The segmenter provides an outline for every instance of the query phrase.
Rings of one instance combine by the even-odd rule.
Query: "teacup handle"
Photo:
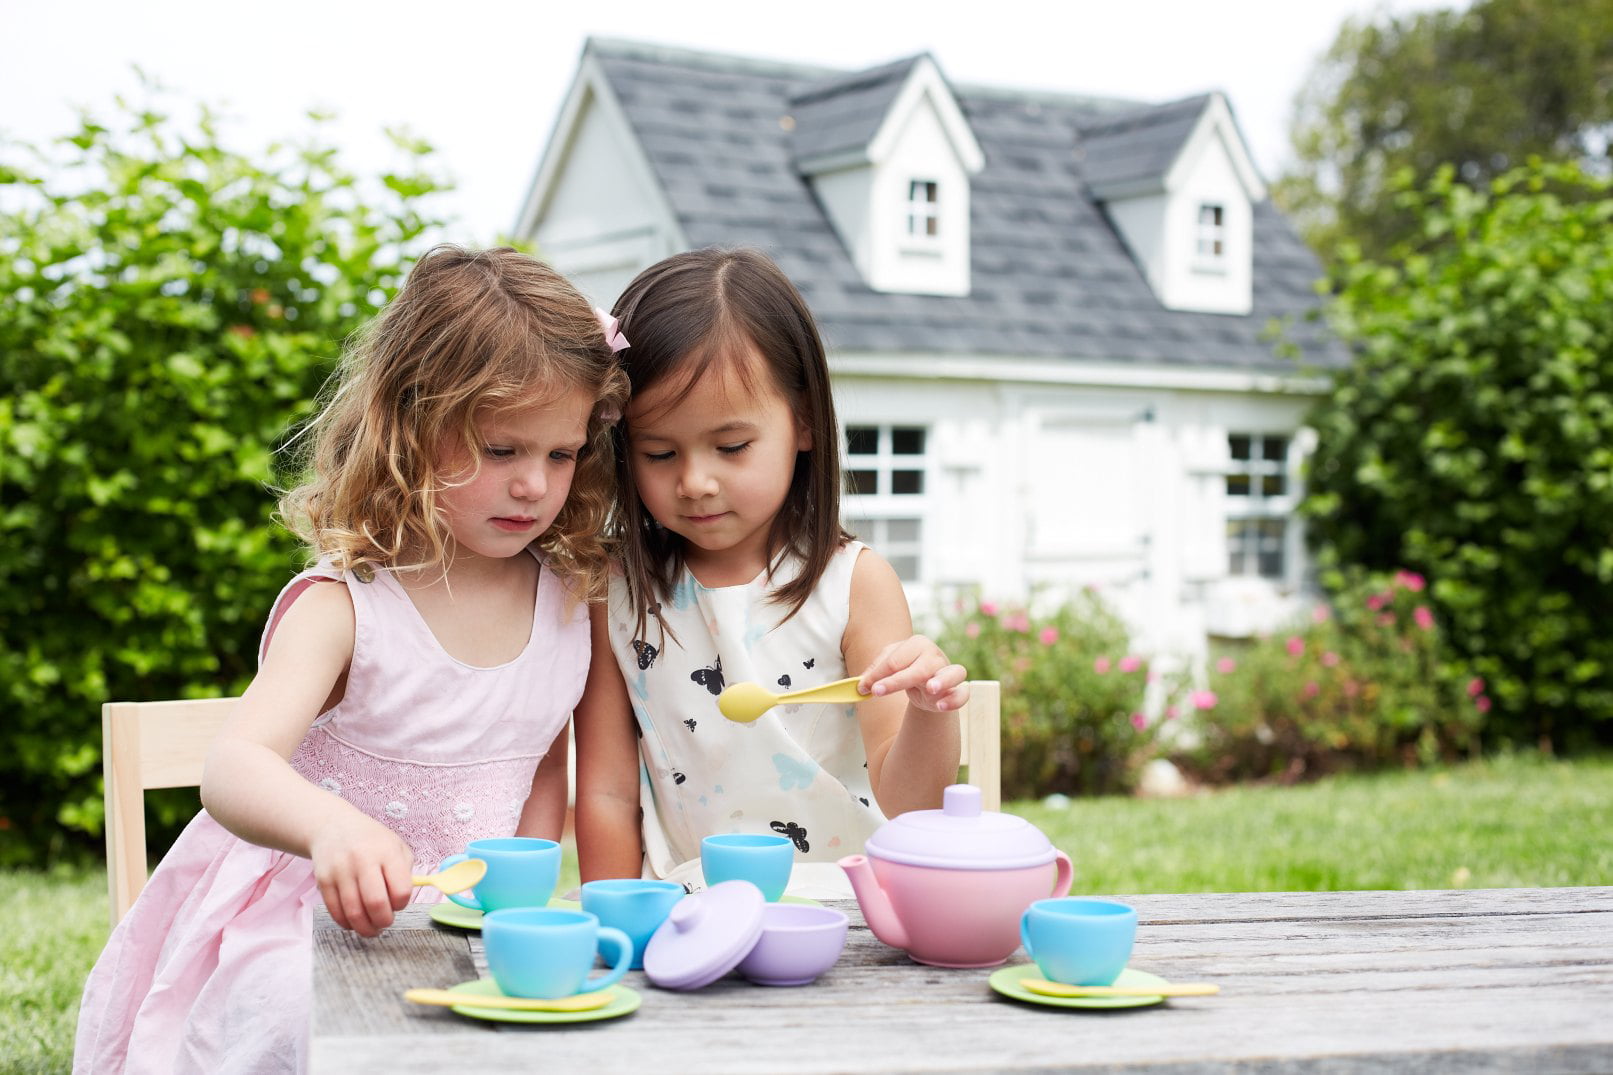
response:
[[[625,932],[613,927],[600,926],[598,932],[598,942],[602,945],[610,945],[616,947],[616,956],[613,966],[600,977],[587,979],[578,991],[580,993],[594,992],[609,986],[621,979],[630,966],[634,951],[632,942]]]
[[[1031,943],[1028,931],[1028,920],[1030,912],[1027,908],[1027,911],[1022,914],[1020,922],[1020,934],[1023,947],[1027,955],[1034,961],[1035,957],[1031,947]]]
[[[471,910],[483,911],[484,909],[478,900],[472,895],[474,888],[457,893],[445,893],[448,899],[456,904]],[[471,856],[461,853],[457,853],[442,860],[438,867],[439,872],[466,860]]]
[[[1055,857],[1056,877],[1051,895],[1056,898],[1067,896],[1072,885],[1073,879],[1073,865],[1068,855],[1055,849]]]

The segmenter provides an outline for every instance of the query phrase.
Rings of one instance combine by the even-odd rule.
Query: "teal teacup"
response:
[[[488,913],[483,920],[482,938],[490,972],[501,991],[508,996],[552,999],[596,991],[617,982],[627,970],[634,950],[631,940],[619,930],[601,926],[594,915],[579,911],[530,907],[498,910]],[[603,947],[612,951],[607,972],[596,978],[587,977]]]
[[[1138,918],[1135,908],[1115,901],[1073,897],[1038,899],[1022,914],[1021,937],[1025,950],[1048,980],[1075,985],[1109,985],[1126,969],[1134,942]]]
[[[443,860],[439,869],[444,869],[468,858],[479,859],[487,863],[487,873],[473,889],[448,895],[448,899],[463,907],[486,912],[511,908],[542,907],[547,904],[557,883],[561,862],[561,848],[557,842],[540,838],[508,837],[477,840],[467,844],[467,853],[452,855]]]
[[[620,929],[633,943],[632,969],[642,969],[645,949],[652,935],[667,918],[673,907],[686,893],[683,885],[670,881],[647,879],[610,879],[586,882],[581,888],[581,907],[583,911],[594,914],[602,925]]]
[[[783,896],[790,878],[794,859],[794,845],[789,838],[780,835],[731,833],[707,836],[702,840],[701,849],[702,872],[708,886],[731,880],[749,881],[761,890],[767,901],[776,902]]]

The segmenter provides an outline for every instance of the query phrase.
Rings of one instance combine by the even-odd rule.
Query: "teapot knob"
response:
[[[943,794],[943,815],[963,818],[978,817],[982,814],[980,788],[967,784],[954,784],[945,788]]]

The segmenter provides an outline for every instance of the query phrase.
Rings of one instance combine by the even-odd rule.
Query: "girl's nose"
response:
[[[544,468],[540,462],[535,462],[520,469],[512,482],[511,495],[519,500],[541,500],[547,489],[547,482]]]
[[[696,461],[690,460],[680,472],[678,492],[680,496],[686,499],[699,499],[717,492],[715,477],[709,469],[702,466]]]

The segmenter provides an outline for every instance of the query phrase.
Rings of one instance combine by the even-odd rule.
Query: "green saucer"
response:
[[[433,905],[428,913],[431,919],[440,924],[457,928],[480,931],[484,912],[463,907],[446,899]],[[547,907],[571,910],[580,910],[580,903],[555,897],[549,900]]]
[[[1094,1009],[1114,1009],[1147,1006],[1162,1003],[1165,998],[1159,995],[1112,997],[1056,997],[1032,992],[1019,984],[1022,979],[1042,977],[1040,969],[1033,963],[1001,968],[990,975],[989,984],[998,993],[1016,1000],[1048,1007]],[[1127,967],[1112,984],[1119,987],[1140,988],[1168,985],[1165,979]]]
[[[449,992],[465,994],[467,1002],[463,1005],[453,1005],[451,1011],[473,1018],[503,1022],[533,1024],[563,1024],[610,1019],[631,1013],[641,1005],[641,997],[637,992],[619,983],[606,988],[612,999],[602,1007],[577,1012],[526,1011],[480,1007],[475,1004],[476,996],[499,996],[503,995],[496,983],[490,979],[480,979],[451,987]]]

